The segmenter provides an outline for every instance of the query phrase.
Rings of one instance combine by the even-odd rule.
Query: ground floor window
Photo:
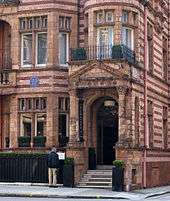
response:
[[[64,97],[60,97],[59,100],[59,115],[58,119],[59,125],[59,139],[58,137],[59,142],[59,146],[62,147],[66,146],[66,145],[68,141],[69,131],[68,127],[69,121],[69,99]]]

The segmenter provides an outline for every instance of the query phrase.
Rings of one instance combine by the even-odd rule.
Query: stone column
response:
[[[11,96],[10,107],[10,148],[17,148],[18,146],[18,141],[19,131],[19,127],[20,125],[18,119],[19,121],[18,114],[18,98],[15,96]]]
[[[70,96],[70,117],[69,134],[69,145],[71,146],[75,144],[78,140],[78,98],[76,92],[76,90],[72,90],[69,92]]]
[[[117,88],[119,96],[119,130],[119,140],[117,144],[117,146],[125,147],[129,147],[131,143],[131,109],[131,102],[130,102],[128,97],[127,99],[128,88],[123,86],[118,86]]]

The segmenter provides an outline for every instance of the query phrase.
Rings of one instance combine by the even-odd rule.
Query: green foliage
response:
[[[124,165],[124,161],[122,160],[114,160],[113,163],[114,166],[117,167],[123,167]]]
[[[74,163],[74,158],[66,157],[64,161],[64,164],[67,165],[73,165]]]
[[[31,137],[29,136],[19,136],[18,138],[18,142],[21,143],[29,143],[31,141]]]
[[[39,143],[42,144],[40,143],[45,144],[46,140],[46,136],[34,136],[33,138],[33,142],[35,143]]]
[[[20,158],[23,157],[21,158],[26,157],[44,157],[47,155],[44,153],[35,153],[21,152],[1,152],[0,155],[0,159],[1,157],[14,158]]]

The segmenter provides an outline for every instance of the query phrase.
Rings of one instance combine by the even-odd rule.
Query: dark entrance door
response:
[[[115,145],[118,140],[118,115],[117,113],[118,107],[116,103],[117,102],[113,102],[115,103],[114,107],[111,107],[105,106],[105,102],[104,101],[98,111],[97,118],[98,126],[97,131],[98,129],[97,138],[97,160],[98,164],[108,165],[112,165],[113,160],[115,160]]]

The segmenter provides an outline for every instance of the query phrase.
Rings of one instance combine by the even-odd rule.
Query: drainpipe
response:
[[[147,45],[148,47],[147,32],[147,7],[149,0],[145,0],[143,1],[144,9],[144,148],[143,165],[143,186],[145,189],[147,184],[146,179],[146,163],[147,153],[147,149],[149,146],[149,139],[147,127],[148,127],[147,114],[147,78],[148,60],[147,56],[148,54],[147,50],[148,52]]]
[[[3,118],[2,120],[3,107],[2,98],[2,94],[0,97],[0,119],[1,129],[0,127],[1,141],[0,147],[2,150],[3,146],[3,128],[2,124]]]

